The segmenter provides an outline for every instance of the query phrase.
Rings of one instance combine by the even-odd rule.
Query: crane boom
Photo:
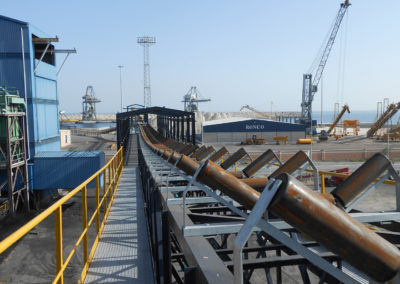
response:
[[[314,86],[318,86],[320,80],[327,61],[333,45],[338,31],[343,18],[349,5],[350,5],[349,1],[345,1],[344,3],[341,3],[340,8],[338,13],[332,30],[329,39],[322,55],[320,63],[314,76],[313,83]]]
[[[272,119],[272,113],[269,115],[254,108],[248,105],[244,105],[246,106],[242,106],[240,109],[240,111],[241,111],[246,108],[247,109],[259,114],[260,115],[264,117]]]
[[[328,130],[327,132],[328,136],[334,128],[335,128],[337,124],[345,113],[347,111],[349,113],[350,113],[350,109],[349,109],[348,105],[344,105],[341,111],[338,115],[334,120],[332,124]]]
[[[338,31],[343,18],[347,10],[350,5],[349,0],[345,0],[340,6],[336,19],[326,46],[324,50],[319,64],[313,79],[312,74],[303,74],[303,80],[302,107],[301,122],[307,125],[311,125],[311,107],[314,96],[318,89],[318,85],[323,73],[326,64],[333,45]]]

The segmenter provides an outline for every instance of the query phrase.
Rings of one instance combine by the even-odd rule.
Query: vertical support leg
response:
[[[96,190],[95,194],[96,204],[96,229],[97,235],[99,234],[100,230],[100,216],[99,199],[99,175],[97,175],[95,179],[95,184]]]
[[[84,265],[86,266],[88,262],[88,244],[87,225],[87,186],[85,186],[82,190],[82,227],[83,231],[86,231],[83,238],[83,251]]]
[[[163,237],[162,241],[163,245],[163,260],[164,284],[168,284],[172,283],[171,270],[171,248],[170,231],[168,215],[168,210],[164,210],[162,213],[162,233]]]
[[[61,271],[63,264],[63,252],[62,223],[62,206],[60,206],[56,209],[55,214],[55,219],[56,239],[56,270],[57,274]],[[62,273],[57,283],[62,284],[63,282],[63,275]]]

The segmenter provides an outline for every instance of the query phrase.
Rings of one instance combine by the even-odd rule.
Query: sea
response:
[[[345,113],[342,118],[344,120],[359,120],[361,124],[362,123],[372,123],[376,121],[377,119],[377,112],[376,110],[374,111],[351,111],[351,113]],[[334,112],[332,111],[323,111],[322,114],[322,120],[321,117],[321,111],[313,111],[312,116],[313,120],[317,120],[317,123],[330,123],[333,121],[334,117]],[[396,113],[389,121],[390,124],[395,125],[399,123],[400,123],[400,113]]]

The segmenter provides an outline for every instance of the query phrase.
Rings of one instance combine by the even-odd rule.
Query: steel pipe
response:
[[[260,191],[264,190],[264,189],[268,183],[268,178],[245,178],[241,180],[246,184],[250,186],[254,189],[258,191]]]
[[[370,158],[361,166],[332,191],[331,193],[340,204],[342,206],[346,207],[350,204],[356,200],[367,190],[369,185],[384,172],[391,167],[391,163],[382,153],[377,153]]]
[[[232,171],[228,171],[228,173],[239,179],[243,179],[241,178],[243,177],[241,172],[239,170],[238,172]]]
[[[290,174],[294,172],[298,169],[304,164],[308,161],[308,157],[303,151],[299,151],[276,170],[268,177],[270,178],[274,178],[283,173],[287,173]]]
[[[225,170],[230,168],[236,162],[237,162],[243,158],[247,153],[244,148],[241,148],[234,153],[220,165]]]
[[[189,155],[195,151],[199,148],[197,145],[189,144],[188,146],[184,148],[181,152],[183,155]]]
[[[283,181],[268,209],[272,213],[315,240],[320,244],[338,255],[350,264],[375,280],[383,282],[393,278],[399,270],[400,264],[400,252],[396,247],[353,218],[348,214],[288,174],[284,173],[276,177]],[[237,179],[212,161],[207,161],[198,176],[199,181],[213,189],[218,189],[250,210],[259,199],[261,194],[242,181]],[[148,146],[156,151],[159,146],[163,153],[162,158],[168,159],[169,163],[174,164],[179,160],[177,167],[189,175],[193,175],[200,165],[188,157],[174,152],[159,143],[153,145],[147,135],[151,136],[150,131],[142,131],[142,135]]]
[[[310,236],[320,244],[338,255],[346,261],[375,280],[383,282],[393,278],[399,270],[400,264],[400,252],[396,247],[375,233],[360,222],[352,218],[345,212],[288,174],[284,173],[277,177],[282,183],[268,210],[300,231]]]
[[[228,152],[229,151],[225,148],[227,147],[223,147],[221,148],[210,157],[210,160],[214,162],[216,162],[220,159],[224,157]]]
[[[258,199],[261,194],[235,177],[227,171],[223,169],[212,161],[206,161],[202,171],[199,174],[197,180],[215,190],[221,190],[227,195],[243,205],[249,209],[251,209]],[[200,165],[192,159],[184,155],[174,152],[170,149],[164,146],[162,150],[162,158],[169,161],[167,162],[174,164],[179,160],[176,166],[188,175],[193,176]],[[150,140],[149,136],[152,136],[151,130],[144,128],[145,131],[142,131],[142,136],[149,147],[155,150],[158,147],[162,147],[162,144],[149,144]]]
[[[198,155],[201,155],[205,150],[206,152],[207,147],[203,145],[204,146],[202,146],[198,149],[191,155],[190,156],[190,157],[195,159],[196,157],[197,159]]]
[[[246,177],[250,177],[257,173],[258,171],[276,157],[274,153],[271,149],[269,149],[261,155],[256,158],[256,160],[255,160],[246,167],[243,170],[243,172]]]
[[[214,147],[210,146],[208,147],[207,148],[207,149],[200,154],[198,155],[197,156],[196,160],[200,161],[204,159],[210,155],[215,152],[215,151]]]

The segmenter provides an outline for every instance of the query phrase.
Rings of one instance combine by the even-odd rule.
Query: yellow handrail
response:
[[[55,213],[56,258],[56,276],[52,283],[63,283],[63,277],[64,271],[79,245],[83,242],[83,246],[84,265],[79,282],[83,283],[92,260],[110,210],[123,168],[123,148],[121,147],[111,160],[102,168],[68,194],[56,202],[51,206],[2,241],[0,243],[0,254],[1,254],[49,216],[50,214]],[[75,195],[82,190],[82,232],[73,248],[67,258],[64,261],[63,254],[63,243],[62,212],[62,205]],[[87,185],[94,180],[95,181],[96,209],[88,222],[87,211]],[[89,253],[88,248],[88,238],[87,233],[90,226],[96,219],[96,231],[97,235]],[[100,200],[100,176],[103,175],[103,195]],[[104,215],[102,222],[100,224],[100,208],[103,207]]]

